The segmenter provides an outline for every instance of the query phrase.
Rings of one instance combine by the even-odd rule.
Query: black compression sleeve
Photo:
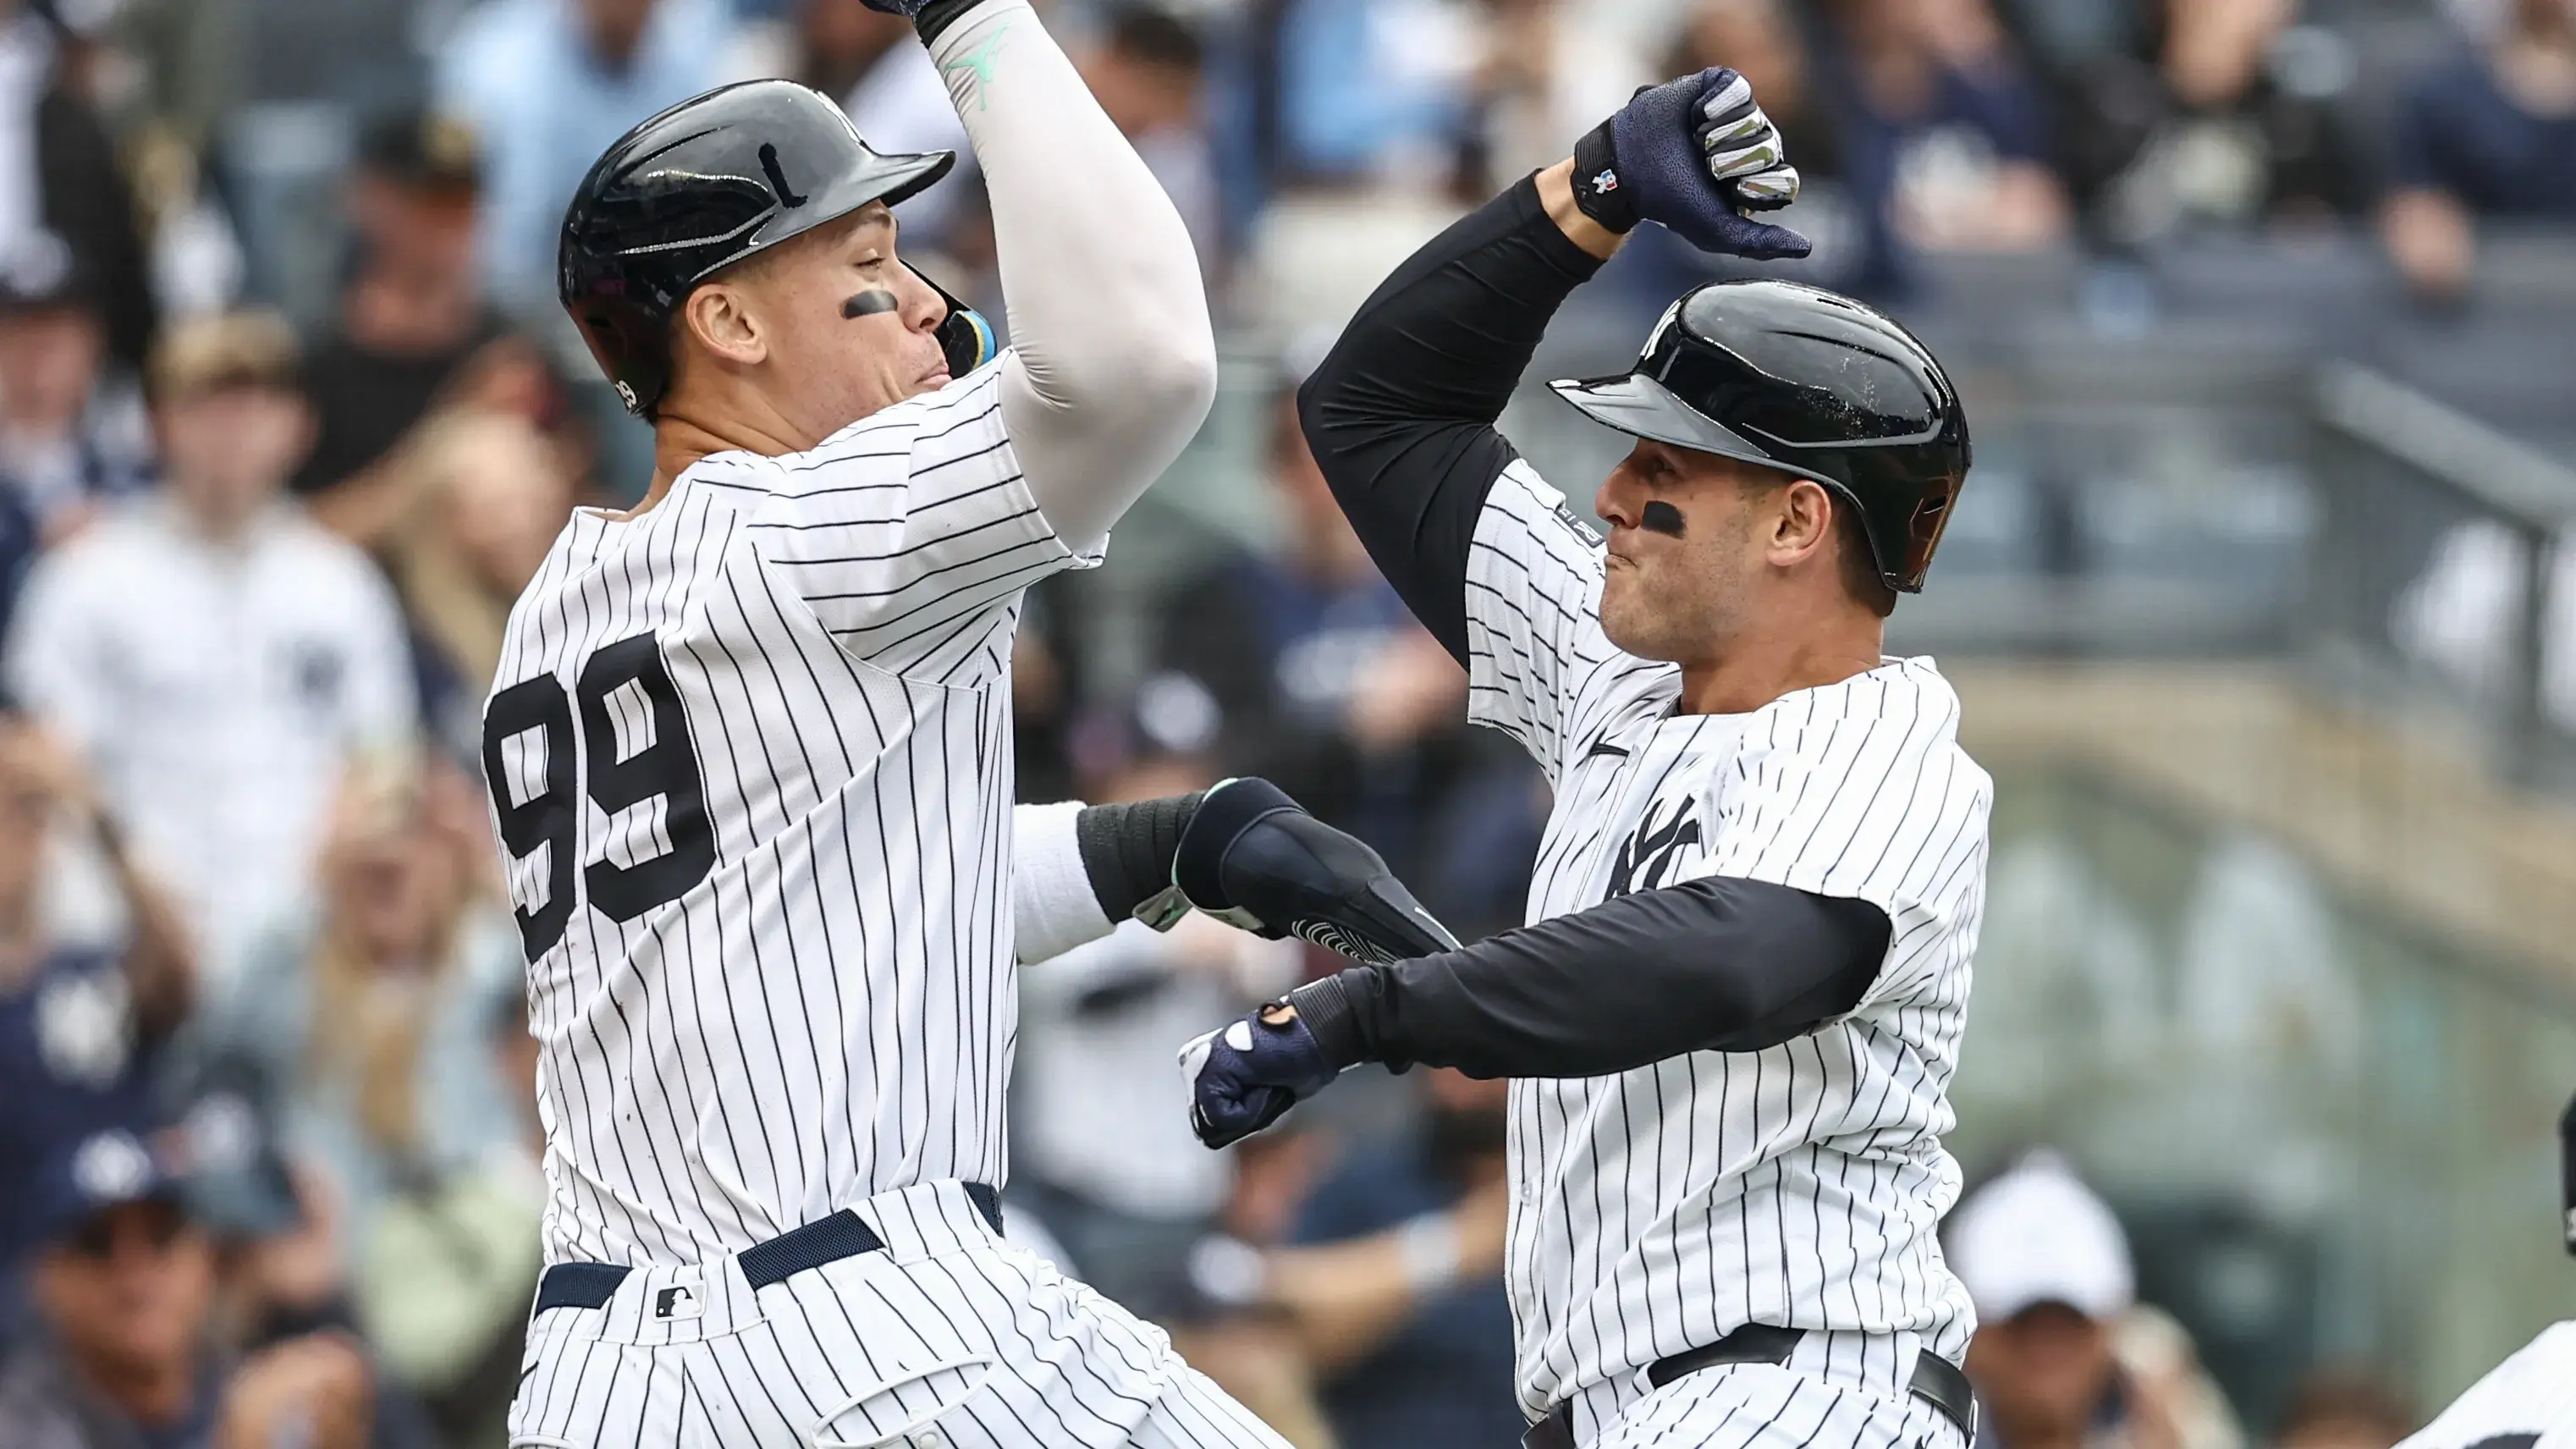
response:
[[[1545,214],[1532,180],[1526,179],[1427,243],[1375,291],[1299,394],[1305,436],[1337,499],[1378,566],[1426,628],[1462,663],[1468,654],[1464,593],[1469,546],[1490,485],[1518,454],[1494,427],[1556,310],[1602,263],[1575,245]]]
[[[1698,1050],[1751,1051],[1777,1045],[1855,1007],[1877,974],[1891,934],[1887,916],[1872,903],[1738,878],[1717,877],[1622,896],[1589,909],[1502,933],[1465,948],[1385,966],[1354,967],[1289,995],[1331,1061],[1452,1066],[1474,1077],[1580,1077],[1618,1073]]]
[[[1090,885],[1104,913],[1114,923],[1130,918],[1138,905],[1173,884],[1173,863],[1182,836],[1205,793],[1196,793],[1118,804],[1084,806],[1076,815],[1076,841]]]

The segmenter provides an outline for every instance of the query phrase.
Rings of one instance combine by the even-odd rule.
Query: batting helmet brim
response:
[[[954,167],[955,154],[946,151],[876,155],[838,177],[815,194],[784,202],[757,223],[734,254],[726,256],[694,280],[703,280],[764,250],[853,213],[873,201],[892,207],[936,183]]]
[[[1803,456],[1796,445],[1759,442],[1696,409],[1656,378],[1640,372],[1602,377],[1551,381],[1551,390],[1594,421],[1622,433],[1754,465],[1817,482],[1865,519],[1864,531],[1879,574],[1890,587],[1904,593],[1920,593],[1938,530],[1893,550],[1883,538],[1905,538],[1909,523],[1905,517],[1873,518],[1871,506],[1838,470],[1831,456]],[[1930,444],[1942,435],[1945,425],[1937,421],[1923,433],[1875,440],[1879,448]]]

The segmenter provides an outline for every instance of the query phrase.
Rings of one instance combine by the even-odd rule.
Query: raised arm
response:
[[[915,17],[955,103],[987,182],[1012,346],[1002,381],[1001,410],[1031,490],[1055,533],[1076,549],[1092,546],[1177,455],[1205,417],[1215,388],[1215,349],[1202,280],[1187,227],[1143,162],[1101,109],[1026,0],[935,0]]]
[[[1471,651],[1464,595],[1470,546],[1491,484],[1519,454],[1495,427],[1553,314],[1622,240],[1573,211],[1566,162],[1517,184],[1442,233],[1407,260],[1364,303],[1324,361],[1299,391],[1300,416],[1309,446],[1345,514],[1381,570],[1429,632],[1463,663]],[[1570,215],[1564,224],[1554,220],[1546,203],[1552,191]]]
[[[1573,156],[1525,179],[1424,246],[1373,292],[1300,394],[1301,421],[1319,465],[1370,554],[1419,619],[1462,663],[1470,660],[1469,557],[1488,492],[1518,454],[1494,427],[1554,314],[1641,219],[1659,221],[1708,250],[1755,257],[1804,255],[1808,244],[1794,233],[1747,220],[1737,211],[1786,204],[1798,185],[1747,85],[1731,71],[1711,70],[1645,91],[1579,143]]]

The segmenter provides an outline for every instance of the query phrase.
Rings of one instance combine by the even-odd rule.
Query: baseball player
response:
[[[2554,1324],[2472,1386],[2424,1428],[2400,1443],[2397,1449],[2576,1449],[2576,1319]],[[2568,1253],[2576,1257],[2576,1098],[2571,1098],[2560,1120],[2563,1186],[2561,1232]]]
[[[1506,1270],[1529,1445],[1964,1445],[1973,1408],[1959,1368],[1974,1322],[1934,1236],[1960,1175],[1941,1145],[1981,907],[1990,780],[1955,744],[1958,700],[1928,660],[1882,656],[1883,617],[1923,579],[1970,460],[1966,425],[1952,384],[1923,346],[1885,316],[1850,299],[1774,280],[1700,286],[1666,310],[1630,373],[1554,386],[1575,407],[1636,441],[1594,496],[1607,548],[1494,428],[1551,315],[1644,218],[1709,250],[1757,259],[1805,254],[1804,238],[1743,214],[1787,203],[1798,181],[1742,78],[1716,69],[1641,93],[1558,164],[1519,183],[1412,256],[1366,303],[1300,397],[1307,437],[1349,518],[1416,615],[1471,671],[1470,717],[1516,736],[1547,771],[1555,801],[1529,895],[1529,924],[1461,950],[1329,976],[1184,1049],[1200,1137],[1216,1146],[1258,1129],[1355,1062],[1427,1063],[1510,1079],[1513,1194]]]
[[[486,717],[482,756],[528,967],[548,1189],[542,1276],[509,1432],[514,1445],[1278,1445],[1276,1437],[1176,1359],[1164,1337],[997,1235],[1016,962],[1058,953],[1132,914],[1163,924],[1194,905],[1271,934],[1293,930],[1378,958],[1439,949],[1440,935],[1374,856],[1257,780],[1130,806],[1014,808],[1009,659],[1023,590],[1040,576],[1097,561],[1107,529],[1192,434],[1212,396],[1212,339],[1188,234],[1024,0],[937,0],[914,16],[984,165],[1016,347],[993,357],[991,329],[899,260],[891,206],[939,178],[950,154],[879,155],[820,93],[775,80],[716,90],[638,125],[597,161],[567,211],[560,248],[560,296],[627,405],[655,424],[657,471],[639,508],[576,513],[513,612]]]

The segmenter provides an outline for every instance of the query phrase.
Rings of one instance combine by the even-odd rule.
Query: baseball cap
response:
[[[368,172],[409,190],[466,194],[476,191],[480,181],[480,151],[473,130],[458,119],[415,108],[405,108],[378,116],[362,130],[356,152],[359,163]]]
[[[174,1123],[156,1139],[166,1161],[184,1177],[186,1199],[193,1216],[222,1238],[254,1241],[286,1232],[302,1221],[302,1210],[277,1140],[274,1093],[264,1074],[252,1062],[218,1052],[199,1064],[188,1082]]]
[[[1950,1219],[1947,1258],[1953,1271],[1965,1285],[1981,1320],[1999,1322],[2040,1304],[2061,1304],[2093,1318],[2107,1318],[2128,1308],[2134,1300],[2134,1272],[2126,1236],[2111,1211],[2055,1152],[2033,1151],[1971,1196]]]
[[[96,1214],[115,1207],[146,1201],[185,1205],[184,1183],[143,1134],[125,1126],[112,1126],[89,1133],[55,1156],[39,1173],[34,1188],[32,1221],[38,1238],[50,1244],[65,1239]]]
[[[66,241],[52,231],[40,230],[26,234],[0,255],[0,316],[62,310],[87,310],[96,300],[87,272]]]

